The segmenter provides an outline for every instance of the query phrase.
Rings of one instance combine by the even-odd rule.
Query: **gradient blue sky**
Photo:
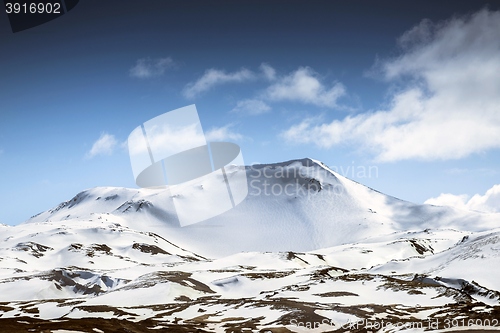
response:
[[[204,129],[212,138],[236,142],[241,146],[246,163],[268,163],[306,157],[318,159],[350,178],[390,195],[419,203],[443,193],[466,195],[482,194],[500,182],[500,15],[497,1],[339,1],[124,1],[82,0],[72,11],[44,25],[13,34],[5,14],[0,14],[0,223],[16,224],[73,196],[82,190],[97,186],[135,187],[125,142],[130,132],[143,122],[170,110],[195,103]]]

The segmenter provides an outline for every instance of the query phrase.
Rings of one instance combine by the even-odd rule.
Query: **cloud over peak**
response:
[[[399,57],[380,62],[378,68],[383,77],[390,81],[404,79],[405,87],[392,95],[392,100],[388,108],[335,120],[329,123],[323,123],[305,120],[283,132],[281,136],[291,143],[312,143],[324,148],[329,148],[342,143],[348,143],[369,149],[378,161],[456,159],[494,148],[500,148],[500,80],[500,12],[481,10],[475,14],[435,24],[427,20],[406,32],[399,40],[402,52]]]

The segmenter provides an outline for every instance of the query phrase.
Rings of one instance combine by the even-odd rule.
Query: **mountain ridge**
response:
[[[484,231],[492,228],[495,218],[487,214],[461,211],[452,208],[415,204],[384,194],[338,174],[321,162],[308,158],[277,163],[254,165],[243,168],[229,167],[227,173],[229,177],[245,172],[248,180],[249,194],[243,202],[228,212],[192,226],[179,227],[172,198],[168,190],[148,189],[133,189],[109,187],[88,189],[79,193],[75,197],[33,217],[24,223],[36,223],[52,221],[89,220],[95,218],[106,219],[106,215],[111,215],[121,223],[137,230],[150,230],[198,253],[204,253],[214,258],[244,251],[309,251],[363,240],[390,233],[431,228],[451,228],[470,231]],[[205,184],[184,184],[186,195],[178,200],[190,200],[189,195],[193,191],[205,190]]]

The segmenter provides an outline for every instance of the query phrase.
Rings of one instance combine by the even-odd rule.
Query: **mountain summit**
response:
[[[206,183],[192,182],[179,185],[175,192],[182,195],[171,196],[170,190],[114,188],[110,187],[89,189],[54,208],[34,216],[25,223],[36,223],[62,221],[66,224],[80,224],[89,221],[114,221],[135,230],[155,233],[184,248],[211,257],[220,257],[244,251],[308,251],[361,241],[386,235],[410,230],[419,231],[430,229],[452,228],[457,230],[476,231],[488,230],[494,227],[494,220],[491,215],[457,210],[452,208],[413,204],[378,192],[342,176],[328,168],[325,164],[308,158],[279,163],[256,165],[244,167],[228,167],[226,171],[227,177],[239,177],[243,172],[247,175],[249,194],[243,202],[228,212],[197,224],[181,227],[176,216],[173,200],[180,200],[195,213],[198,207],[190,203],[199,191],[210,191],[211,182],[222,182],[224,179],[209,179]]]

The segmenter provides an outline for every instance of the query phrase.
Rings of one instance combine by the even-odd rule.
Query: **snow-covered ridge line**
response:
[[[448,228],[465,231],[485,231],[498,226],[498,214],[484,214],[457,210],[452,208],[413,204],[381,193],[344,177],[333,171],[321,162],[308,158],[278,163],[255,165],[227,170],[229,177],[245,171],[248,180],[249,194],[241,204],[228,212],[192,226],[181,228],[177,219],[173,199],[168,190],[115,188],[111,187],[89,189],[81,192],[71,199],[28,220],[25,224],[47,222],[79,223],[92,220],[113,220],[134,230],[151,231],[180,246],[210,257],[218,257],[244,251],[307,251],[376,238],[383,235],[410,230],[419,231],[427,229]],[[181,185],[183,195],[176,200],[181,200],[188,206],[198,191],[209,191],[212,185],[209,181],[201,186]],[[193,200],[192,210],[197,210]]]

